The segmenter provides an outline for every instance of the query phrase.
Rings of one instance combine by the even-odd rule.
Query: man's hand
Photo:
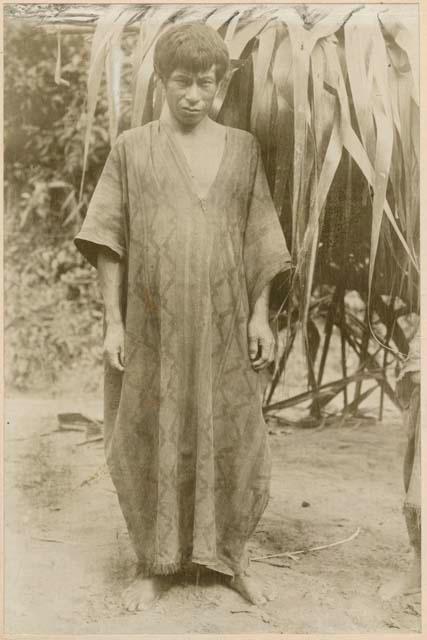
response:
[[[248,324],[248,333],[249,355],[252,366],[256,371],[261,370],[274,361],[275,357],[275,341],[273,333],[268,323],[265,319],[253,315]]]
[[[121,372],[124,372],[124,328],[122,323],[115,323],[107,325],[106,333],[104,341],[104,355],[106,356],[107,360],[111,367]]]

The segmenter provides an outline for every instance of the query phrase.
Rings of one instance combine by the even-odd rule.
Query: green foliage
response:
[[[83,36],[65,36],[62,43],[63,77],[69,81],[69,86],[55,84],[54,77],[57,44],[55,37],[17,20],[5,19],[5,224],[7,381],[21,388],[44,385],[54,382],[63,371],[79,360],[90,366],[100,362],[101,352],[102,313],[95,272],[78,253],[71,241],[81,223],[89,197],[98,178],[109,149],[107,128],[106,103],[101,101],[98,107],[91,136],[91,154],[82,202],[78,204],[78,190],[81,181],[87,64],[89,44]]]

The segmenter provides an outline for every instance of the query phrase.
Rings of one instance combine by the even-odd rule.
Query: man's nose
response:
[[[195,82],[193,83],[187,87],[186,95],[186,99],[191,103],[196,103],[198,102],[200,98],[199,93],[199,89],[196,82],[195,84]]]

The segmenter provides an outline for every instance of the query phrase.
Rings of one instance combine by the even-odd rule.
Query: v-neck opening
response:
[[[159,127],[163,127],[166,133],[168,139],[171,145],[176,152],[181,162],[181,170],[184,176],[186,177],[189,187],[199,202],[204,203],[208,201],[221,174],[224,166],[229,138],[229,127],[225,126],[225,131],[224,146],[218,166],[218,168],[206,194],[202,196],[198,191],[196,181],[191,172],[190,166],[186,156],[180,144],[173,135],[169,125],[159,120]]]

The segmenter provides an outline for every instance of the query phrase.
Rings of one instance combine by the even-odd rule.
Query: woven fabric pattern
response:
[[[125,373],[118,373],[105,366],[105,446],[108,465],[139,562],[147,573],[171,573],[191,561],[230,575],[239,573],[245,565],[244,545],[256,527],[268,501],[270,460],[265,424],[263,420],[258,374],[252,370],[248,354],[247,324],[253,304],[266,284],[279,272],[290,268],[290,258],[268,187],[257,142],[249,133],[228,127],[223,160],[205,201],[199,198],[174,140],[163,123],[156,121],[121,134],[111,152],[92,199],[83,227],[76,239],[77,246],[95,266],[99,245],[107,246],[126,262],[125,339]]]

